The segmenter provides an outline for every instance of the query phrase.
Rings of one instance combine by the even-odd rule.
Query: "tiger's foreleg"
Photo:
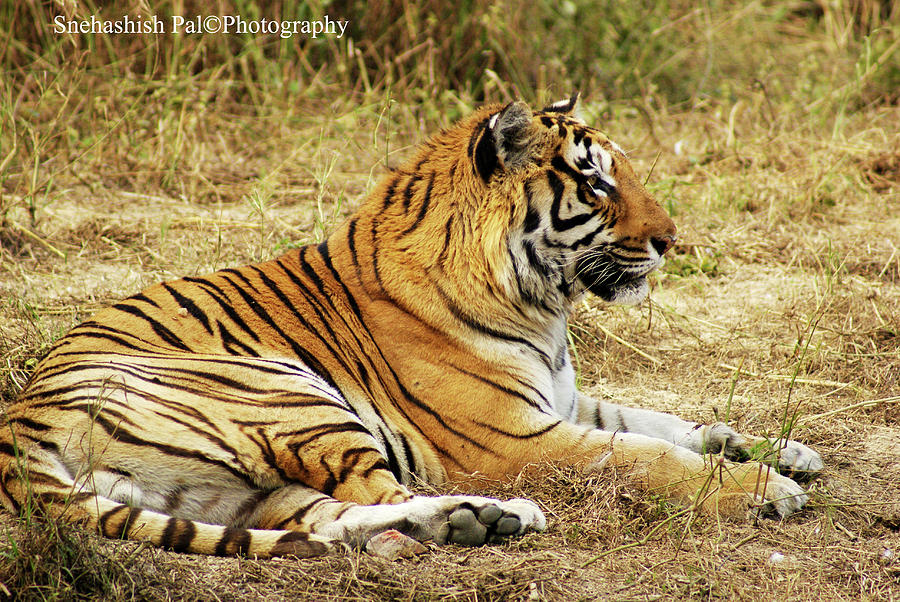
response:
[[[739,518],[751,511],[761,514],[790,515],[808,502],[808,496],[796,482],[757,462],[735,463],[704,456],[689,449],[659,438],[631,432],[610,432],[553,418],[545,413],[533,412],[530,416],[528,428],[496,440],[495,449],[502,452],[502,456],[508,467],[501,472],[487,475],[497,477],[515,472],[516,468],[549,460],[582,467],[590,471],[613,468],[640,487],[708,512]],[[512,421],[495,415],[496,423],[506,424]]]
[[[722,422],[705,425],[684,420],[674,415],[599,401],[581,393],[579,397],[578,423],[611,432],[631,432],[661,439],[701,454],[712,453],[722,453],[728,460],[743,461],[753,458],[776,466],[780,470],[799,480],[808,480],[823,470],[824,464],[819,454],[802,443],[784,438],[775,440],[741,435]]]

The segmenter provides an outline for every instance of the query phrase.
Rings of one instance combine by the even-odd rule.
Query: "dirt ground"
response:
[[[784,521],[725,522],[687,515],[610,474],[588,477],[548,464],[523,477],[486,487],[485,494],[536,499],[550,519],[549,529],[500,546],[435,548],[415,559],[390,562],[361,553],[319,560],[211,558],[175,554],[128,542],[109,542],[77,530],[63,533],[79,552],[68,571],[86,573],[55,592],[53,575],[17,595],[41,599],[96,594],[106,599],[217,600],[594,600],[726,599],[731,600],[895,600],[900,598],[900,273],[900,170],[899,110],[881,110],[855,118],[830,140],[767,130],[748,118],[735,145],[721,142],[727,119],[716,114],[668,116],[656,122],[656,140],[627,135],[641,129],[634,116],[605,126],[631,153],[639,172],[653,171],[649,185],[678,222],[681,240],[654,284],[651,300],[636,308],[609,307],[591,298],[578,307],[571,327],[581,387],[597,395],[698,420],[726,419],[742,432],[777,433],[786,413],[799,415],[792,435],[819,450],[828,468],[812,485],[809,507]],[[297,140],[318,131],[317,143],[255,143],[230,155],[210,149],[193,163],[195,190],[143,190],[133,185],[137,175],[111,169],[95,177],[60,174],[54,196],[39,206],[33,223],[24,204],[13,208],[0,234],[0,338],[5,404],[10,402],[45,347],[94,310],[154,282],[271,257],[287,246],[313,241],[354,209],[381,169],[372,170],[384,148],[370,140],[378,114],[349,108],[326,115],[310,115],[274,138]],[[21,550],[53,559],[45,530],[36,535],[19,519],[1,515],[0,553],[9,558]],[[423,133],[415,129],[395,135],[391,145],[404,155]],[[5,585],[14,575],[0,573],[0,595],[18,596]],[[349,134],[354,153],[338,152]],[[259,133],[269,124],[240,124]]]

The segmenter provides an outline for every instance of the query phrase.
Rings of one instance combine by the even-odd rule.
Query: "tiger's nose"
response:
[[[660,256],[664,255],[668,250],[673,247],[678,237],[674,235],[667,235],[659,238],[651,238],[651,244]]]

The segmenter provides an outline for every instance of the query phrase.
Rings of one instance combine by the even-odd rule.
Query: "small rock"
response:
[[[409,558],[418,554],[424,553],[427,549],[423,544],[408,536],[396,530],[392,529],[373,536],[366,544],[366,551],[370,554],[382,557],[392,561],[401,558]]]
[[[768,557],[767,564],[774,566],[781,564],[785,561],[785,557],[782,553],[775,551]]]
[[[883,564],[887,564],[893,561],[895,557],[894,551],[890,548],[883,548],[879,556],[879,561]]]

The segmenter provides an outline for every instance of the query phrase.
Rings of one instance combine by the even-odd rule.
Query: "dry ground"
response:
[[[650,301],[637,308],[608,307],[591,298],[578,308],[571,332],[583,389],[617,400],[705,421],[727,419],[742,431],[777,434],[788,416],[795,416],[793,436],[815,447],[828,463],[806,510],[783,522],[725,522],[690,515],[630,488],[614,475],[588,477],[552,466],[538,466],[534,476],[492,485],[485,493],[534,498],[550,516],[549,530],[504,545],[473,549],[447,546],[411,560],[390,562],[362,554],[317,560],[218,559],[174,554],[127,542],[102,541],[80,531],[37,526],[0,514],[0,598],[60,599],[95,595],[108,599],[189,600],[509,600],[593,600],[722,599],[735,600],[897,600],[900,594],[900,234],[900,108],[870,105],[844,115],[841,106],[823,112],[801,107],[775,118],[763,92],[755,90],[736,103],[697,107],[689,113],[608,104],[587,97],[586,115],[627,148],[657,196],[678,222],[682,240],[657,278]],[[110,136],[76,161],[41,164],[41,175],[54,174],[51,192],[30,198],[7,190],[0,230],[0,374],[3,404],[9,404],[46,346],[97,308],[158,281],[272,257],[285,247],[317,240],[357,206],[374,179],[440,121],[403,104],[308,103],[287,115],[222,115],[201,90],[191,111],[164,124],[145,124],[140,145]]]

